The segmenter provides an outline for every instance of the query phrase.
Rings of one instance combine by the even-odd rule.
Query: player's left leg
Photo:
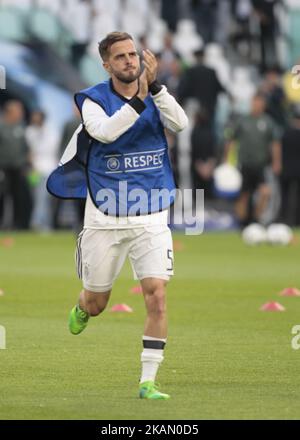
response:
[[[143,351],[141,355],[142,367],[142,371],[140,381],[140,397],[150,399],[168,399],[170,396],[159,391],[155,384],[155,380],[158,369],[164,358],[163,355],[167,337],[167,319],[166,296],[166,280],[154,278],[146,278],[141,281],[144,296],[147,315],[145,325],[143,340]]]
[[[248,192],[242,192],[239,197],[235,204],[235,210],[237,218],[241,225],[244,226],[249,214],[248,211],[250,193]]]
[[[141,280],[141,284],[144,296],[147,315],[146,319],[145,326],[144,334],[153,338],[157,338],[163,340],[167,339],[167,320],[166,297],[166,289],[167,281],[162,279],[152,278],[146,278]]]
[[[271,189],[268,183],[263,183],[259,185],[258,190],[258,196],[255,208],[255,218],[258,222],[266,208],[271,196]]]
[[[146,226],[143,231],[136,232],[137,236],[132,242],[129,253],[130,259],[137,277],[141,281],[147,314],[143,339],[143,349],[141,357],[142,365],[142,370],[140,382],[140,397],[150,399],[167,399],[169,396],[158,391],[155,385],[155,380],[158,369],[163,359],[163,355],[167,337],[166,285],[169,279],[173,274],[173,250],[171,233],[169,229],[166,225]]]

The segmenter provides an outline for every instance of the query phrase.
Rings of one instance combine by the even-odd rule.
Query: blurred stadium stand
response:
[[[280,72],[279,85],[284,94],[284,108],[289,121],[292,113],[291,104],[300,103],[300,87],[295,89],[295,73],[290,72],[293,65],[300,64],[300,0],[274,0],[258,2],[254,0],[191,0],[42,0],[0,0],[0,65],[6,68],[6,88],[0,91],[0,110],[7,100],[18,99],[24,104],[27,124],[32,110],[39,109],[44,112],[48,122],[61,134],[67,122],[73,118],[73,94],[81,88],[100,82],[107,77],[98,55],[97,42],[113,29],[130,32],[139,43],[140,48],[147,46],[157,54],[159,61],[159,77],[175,95],[183,73],[195,63],[194,52],[203,48],[205,42],[205,65],[215,70],[219,80],[228,93],[220,95],[217,102],[216,117],[212,124],[216,140],[215,151],[216,166],[222,160],[224,141],[224,131],[230,119],[245,114],[249,111],[252,96],[265,82],[266,68],[278,68]],[[171,153],[181,188],[191,188],[191,135],[195,113],[199,110],[199,101],[191,99],[185,105],[191,121],[190,128],[171,141]],[[224,214],[219,224],[219,228],[235,227],[233,201],[211,198],[206,203],[208,210],[206,217],[214,220],[209,224],[218,229],[217,220],[219,212]],[[259,8],[268,3],[266,13],[274,14],[274,39],[275,55],[273,60],[263,59],[261,49],[263,42]],[[275,218],[278,207],[277,199],[268,206],[267,219]],[[278,178],[271,176],[270,181],[275,193],[278,189]],[[202,20],[204,13],[208,16],[210,27]],[[75,215],[68,207],[68,219]],[[273,99],[272,91],[268,91],[268,98]],[[63,226],[70,224],[62,219]]]

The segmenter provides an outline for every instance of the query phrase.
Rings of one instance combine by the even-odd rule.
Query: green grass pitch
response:
[[[121,314],[105,311],[101,316],[91,319],[86,330],[79,337],[68,334],[67,319],[70,308],[75,304],[81,285],[76,277],[73,259],[75,242],[73,234],[60,233],[52,235],[14,234],[14,246],[3,247],[3,233],[0,240],[0,288],[5,292],[0,298],[0,324],[6,328],[7,348],[0,350],[0,419],[86,419],[111,420],[222,419],[300,419],[300,351],[291,348],[292,327],[300,323],[300,297],[279,297],[278,292],[286,286],[300,286],[299,245],[295,244],[285,247],[246,247],[236,233],[204,234],[200,236],[174,235],[174,239],[182,243],[183,249],[175,253],[175,275],[168,288],[169,332],[164,361],[158,376],[162,391],[172,394],[169,401],[142,401],[138,399],[141,343],[145,313],[142,295],[130,294],[130,288],[134,285],[130,265],[126,264],[114,288],[109,307],[120,302],[130,305],[135,312]],[[286,312],[259,312],[260,305],[268,301],[278,301],[286,307]]]

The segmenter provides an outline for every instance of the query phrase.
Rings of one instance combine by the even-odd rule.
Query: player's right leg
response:
[[[108,303],[111,291],[105,292],[92,292],[84,288],[80,295],[78,304],[74,306],[70,313],[69,318],[69,329],[72,334],[76,335],[82,332],[86,328],[88,321],[91,316],[97,316],[104,311]]]
[[[108,303],[113,283],[121,269],[125,260],[127,251],[127,244],[122,242],[121,238],[115,230],[88,229],[84,229],[78,236],[75,259],[76,261],[77,273],[83,284],[83,290],[80,295],[78,303],[71,311],[69,317],[69,328],[71,333],[76,335],[82,332],[86,327],[90,317],[99,315],[106,307]]]
[[[270,185],[266,183],[263,183],[259,185],[258,190],[258,195],[255,208],[255,217],[256,221],[259,221],[262,215],[266,208],[271,197],[271,189]]]
[[[249,209],[250,195],[252,191],[253,181],[252,174],[253,174],[251,170],[244,166],[242,166],[240,171],[242,176],[242,186],[240,194],[238,198],[235,203],[235,213],[238,221],[241,227],[245,227],[247,225],[249,218]]]
[[[238,199],[235,204],[235,210],[236,216],[241,227],[244,227],[247,223],[249,216],[249,207],[250,193],[248,192],[242,192],[238,198]]]

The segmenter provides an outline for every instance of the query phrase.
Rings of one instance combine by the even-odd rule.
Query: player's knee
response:
[[[90,316],[97,316],[104,311],[107,305],[109,297],[109,294],[98,293],[94,293],[93,295],[86,299],[86,307],[88,312]]]
[[[154,315],[159,318],[159,317],[163,317],[166,313],[166,298],[165,289],[163,288],[156,288],[151,294],[150,307],[148,308],[148,312],[152,315]]]
[[[87,307],[89,315],[93,317],[97,316],[102,312],[104,311],[105,307],[106,306],[100,306],[95,303],[91,304],[88,304]]]
[[[271,189],[269,185],[264,184],[260,186],[259,191],[259,192],[262,197],[266,197],[266,198],[271,196]]]

